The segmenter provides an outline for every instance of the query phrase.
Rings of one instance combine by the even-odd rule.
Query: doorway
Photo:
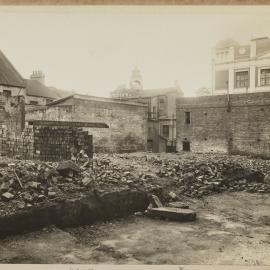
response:
[[[184,140],[182,145],[183,145],[182,149],[183,147],[183,151],[190,151],[190,142],[186,140],[185,142]]]

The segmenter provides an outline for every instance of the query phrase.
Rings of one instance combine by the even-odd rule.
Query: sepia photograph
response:
[[[270,263],[270,6],[82,6],[0,6],[0,267],[15,265],[71,265],[178,266],[177,270],[193,265],[225,266],[267,269]],[[80,270],[72,267],[60,269]]]

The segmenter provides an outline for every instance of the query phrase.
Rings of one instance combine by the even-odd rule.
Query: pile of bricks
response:
[[[34,126],[34,152],[36,158],[43,161],[49,161],[70,160],[72,152],[76,154],[81,150],[84,149],[88,156],[92,157],[92,136],[80,128],[72,127],[50,127]]]
[[[2,126],[0,129],[0,152],[1,156],[21,158],[22,159],[38,159],[44,161],[51,161],[70,160],[72,151],[76,155],[80,150],[84,149],[86,153],[91,158],[93,154],[92,136],[81,128],[73,127],[60,127],[56,126],[50,127],[34,126],[27,126],[21,134],[16,134],[8,130],[6,126]]]
[[[2,156],[14,157],[19,156],[22,158],[27,159],[32,159],[33,157],[33,129],[31,128],[26,128],[22,133],[18,135],[13,132],[9,132],[7,128],[4,125],[0,130],[0,152]]]

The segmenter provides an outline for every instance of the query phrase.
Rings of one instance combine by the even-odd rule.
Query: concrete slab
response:
[[[147,211],[147,215],[150,217],[156,217],[163,218],[171,220],[180,221],[194,221],[196,218],[196,212],[190,209],[184,209],[169,207],[159,207],[161,208],[156,208],[148,209]]]
[[[176,202],[172,202],[168,203],[168,206],[171,207],[177,208],[188,209],[189,207],[190,206],[182,202],[178,201]]]

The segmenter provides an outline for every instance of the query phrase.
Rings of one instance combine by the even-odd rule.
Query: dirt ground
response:
[[[204,198],[200,200],[190,199],[190,207],[197,211],[198,218],[195,222],[183,223],[152,219],[144,216],[130,216],[124,219],[120,219],[109,222],[62,230],[52,227],[28,234],[10,237],[0,241],[0,263],[33,263],[68,264],[72,263],[81,264],[187,264],[270,265],[270,218],[269,214],[270,204],[269,194],[252,194],[244,192],[236,193],[222,193]]]

